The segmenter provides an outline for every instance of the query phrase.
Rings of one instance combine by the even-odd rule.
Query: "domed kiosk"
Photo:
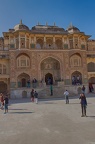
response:
[[[70,25],[67,29],[68,32],[71,33],[79,33],[81,31],[79,29],[71,24]]]
[[[29,32],[29,28],[25,25],[22,23],[22,19],[19,24],[17,24],[14,28],[15,31],[20,30],[28,30]]]

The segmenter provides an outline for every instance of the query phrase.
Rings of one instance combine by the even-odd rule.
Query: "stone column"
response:
[[[10,39],[10,35],[9,38],[9,46],[8,46],[10,50],[10,43],[11,45]]]
[[[55,35],[53,38],[53,48],[56,49],[55,39]]]
[[[62,37],[62,47],[64,50],[64,37]]]
[[[46,49],[46,37],[44,35],[44,43],[43,48]]]
[[[26,47],[26,33],[25,35],[25,49]]]
[[[15,35],[14,38],[14,48],[16,48],[16,44]]]
[[[36,45],[36,36],[34,36],[34,42]]]
[[[69,38],[67,36],[67,41],[68,47],[70,50]]]
[[[30,35],[29,38],[29,48],[30,50],[31,39]]]
[[[20,49],[20,33],[19,35],[19,51]]]

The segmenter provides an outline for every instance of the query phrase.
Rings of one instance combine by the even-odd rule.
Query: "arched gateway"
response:
[[[53,78],[52,74],[48,73],[45,75],[45,81],[47,85],[53,84]]]
[[[44,80],[48,86],[49,82],[50,80],[53,85],[55,82],[60,80],[61,78],[60,69],[60,65],[59,61],[51,57],[49,57],[45,59],[41,62],[41,76],[43,80],[44,78]]]

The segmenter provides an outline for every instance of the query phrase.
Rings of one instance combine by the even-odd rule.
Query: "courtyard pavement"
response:
[[[40,99],[38,104],[33,103],[28,99],[20,99],[10,100],[9,105],[9,110],[8,114],[4,114],[4,110],[0,110],[0,144],[95,144],[95,94],[88,94],[87,97],[88,104],[87,109],[87,117],[81,117],[81,110],[80,101],[77,97],[79,96],[70,98],[70,104],[65,104],[65,102],[64,98],[56,99],[46,99],[44,100]]]

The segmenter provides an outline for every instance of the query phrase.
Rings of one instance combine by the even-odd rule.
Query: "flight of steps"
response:
[[[64,98],[65,96],[64,95],[64,91],[65,91],[63,87],[53,86],[53,94],[51,97],[50,86],[45,87],[47,88],[41,89],[38,91],[39,97],[40,98]],[[75,94],[71,92],[70,92],[69,96],[75,96]]]

